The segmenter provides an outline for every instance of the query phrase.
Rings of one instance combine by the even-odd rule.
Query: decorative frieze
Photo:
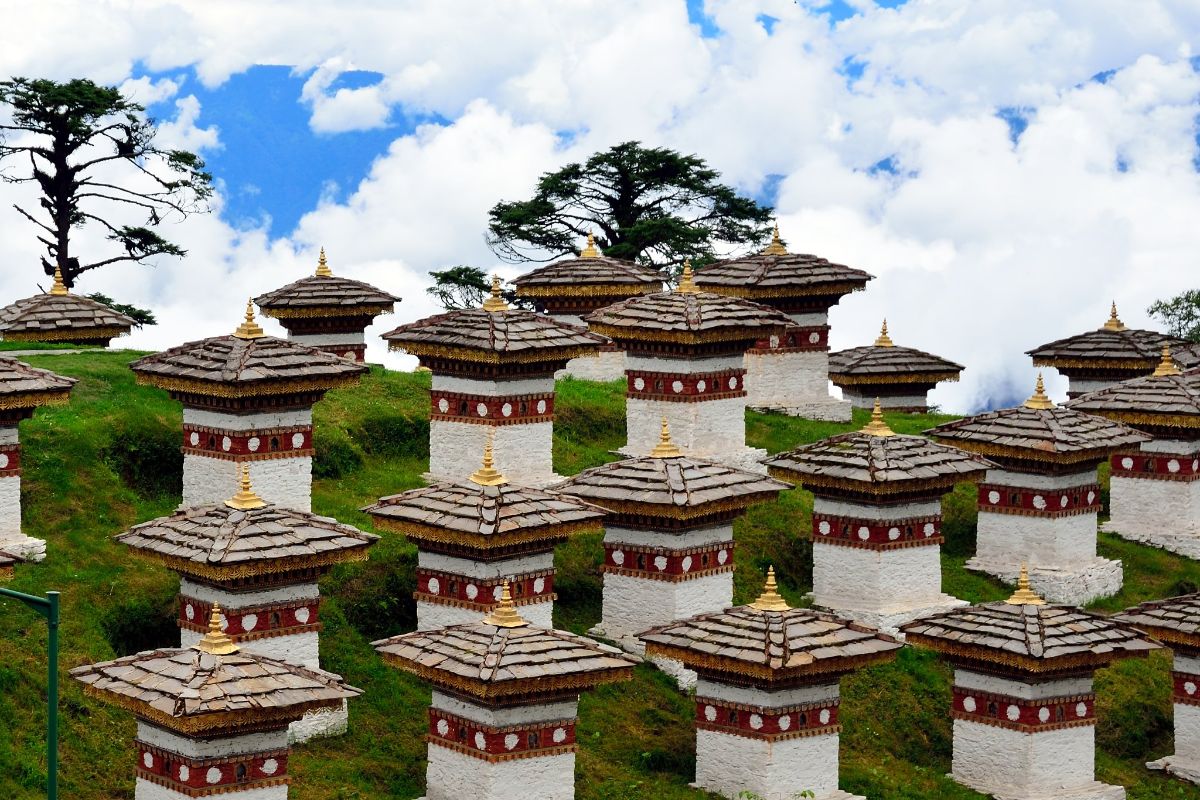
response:
[[[978,488],[978,505],[981,512],[1035,517],[1054,518],[1084,514],[1098,514],[1102,507],[1099,483],[1090,482],[1085,484],[1060,490],[1033,489],[1001,484],[981,483]]]
[[[518,724],[501,726],[486,725],[468,717],[456,715],[435,706],[429,709],[429,732],[427,742],[493,763],[507,760],[574,753],[577,749],[575,735],[576,719],[540,720],[532,724]]]
[[[1016,697],[954,686],[951,716],[955,719],[961,719],[1029,733],[1034,733],[1095,724],[1095,694],[1089,693],[1057,697],[1033,699]]]
[[[486,613],[500,601],[503,586],[507,583],[510,587],[514,604],[518,606],[534,603],[554,601],[557,597],[554,591],[554,577],[556,572],[553,567],[545,569],[500,577],[484,578],[466,576],[450,572],[419,567],[416,572],[417,588],[414,596],[420,601],[449,605],[482,613]]]
[[[753,347],[747,350],[747,355],[766,356],[800,352],[828,351],[829,347],[828,340],[830,325],[789,325],[783,333],[758,340]]]
[[[1193,453],[1189,454],[1156,452],[1123,452],[1112,455],[1110,460],[1112,477],[1155,480],[1188,482],[1200,480],[1200,455]]]
[[[554,422],[554,392],[514,395],[494,395],[441,391],[434,389],[431,393],[431,420],[469,423],[490,426],[547,422]]]
[[[695,722],[697,729],[729,734],[768,741],[776,741],[811,736],[840,734],[841,728],[838,718],[839,701],[836,697],[830,702],[793,704],[776,707],[765,707],[697,695]]]
[[[627,369],[627,397],[642,399],[681,402],[693,402],[745,396],[744,379],[745,369],[729,369],[712,372],[679,373],[643,371]]]
[[[222,630],[236,642],[243,642],[270,637],[286,636],[304,633],[316,633],[323,629],[318,617],[321,600],[318,596],[309,599],[262,604],[236,605],[222,604]],[[206,632],[214,603],[180,594],[179,625],[181,629],[202,633]],[[226,597],[236,600],[236,594],[226,593]]]
[[[605,556],[601,571],[605,574],[614,574],[653,580],[676,581],[694,579],[721,572],[732,571],[734,542],[730,540],[690,547],[674,549],[606,540],[604,544]]]
[[[186,455],[198,455],[237,461],[247,461],[277,458],[310,457],[314,455],[312,426],[268,427],[247,431],[185,424],[183,430],[184,443],[182,450]]]
[[[886,550],[913,547],[942,545],[941,527],[942,523],[940,514],[889,520],[863,519],[864,518],[819,514],[814,511],[812,518],[813,543],[827,544],[876,550]]]
[[[215,758],[197,758],[158,747],[136,738],[137,758],[136,777],[188,797],[207,797],[289,784],[290,780],[287,772],[289,751],[285,746],[279,749]]]

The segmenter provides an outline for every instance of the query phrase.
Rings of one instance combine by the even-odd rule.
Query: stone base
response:
[[[41,562],[46,556],[47,548],[46,541],[21,534],[0,536],[0,552],[5,552],[29,562]]]
[[[1056,789],[1040,791],[1019,791],[1011,794],[1004,791],[995,791],[992,796],[997,800],[1126,800],[1127,795],[1124,787],[1105,784],[1098,782],[1094,782],[1088,785],[1066,789]]]
[[[1182,759],[1178,756],[1172,755],[1145,764],[1148,769],[1164,771],[1168,774],[1196,784],[1200,784],[1200,761],[1193,761]]]
[[[838,608],[823,606],[815,606],[839,616],[869,626],[904,641],[904,636],[899,630],[900,626],[917,619],[968,605],[966,601],[943,593],[938,600],[907,608],[889,608],[881,610]]]
[[[1092,563],[1079,565],[1072,569],[1032,566],[1028,572],[1032,589],[1049,602],[1082,606],[1094,600],[1115,595],[1120,591],[1123,581],[1122,561],[1097,558]],[[988,574],[1006,583],[1015,585],[1021,568],[1019,563],[986,562],[976,557],[966,561],[966,569]]]
[[[852,404],[848,401],[828,397],[807,402],[796,402],[794,398],[778,404],[757,404],[750,406],[750,410],[762,413],[780,413],[790,416],[813,420],[839,422],[850,422],[852,414]]]
[[[348,702],[344,700],[341,709],[321,710],[308,713],[302,718],[290,724],[288,731],[288,741],[290,745],[301,744],[317,738],[325,738],[343,735],[348,731]]]
[[[868,800],[865,796],[853,795],[840,790],[831,793],[827,793],[816,796],[814,800]],[[763,797],[764,800],[797,800],[799,793],[784,795],[779,795],[768,797]],[[709,791],[703,787],[693,782],[688,784],[689,788],[695,789],[703,791]],[[735,797],[730,800],[742,800],[739,798]],[[755,795],[755,797],[762,797],[761,795]]]
[[[596,355],[579,357],[569,360],[564,369],[555,372],[555,380],[568,377],[578,380],[584,380],[600,382],[609,382],[625,379],[626,360],[624,351],[607,351],[601,351]]]
[[[1101,525],[1100,529],[1105,532],[1112,533],[1125,539],[1150,546],[1159,548],[1200,561],[1200,530],[1193,532],[1173,532],[1161,529],[1150,531],[1140,531],[1138,525],[1124,525],[1118,520],[1111,520]]]

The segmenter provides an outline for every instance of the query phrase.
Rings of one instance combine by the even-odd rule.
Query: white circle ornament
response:
[[[619,550],[614,550],[612,553],[612,559],[615,564],[619,566],[623,564],[625,557],[623,551]]]
[[[645,386],[645,382],[643,378],[639,377],[634,379],[634,388],[639,391],[644,390]]]
[[[305,438],[303,433],[295,433],[292,437],[291,441],[293,449],[300,449],[304,444]]]
[[[513,409],[511,403],[505,402],[502,407],[501,410],[504,417],[510,417],[512,413]]]
[[[819,333],[815,332],[811,332],[808,338],[810,343],[815,344],[819,342],[821,337]]]
[[[184,765],[180,765],[178,774],[180,781],[185,782],[190,779],[190,770],[188,766]]]
[[[682,393],[684,386],[681,380],[675,380],[672,384],[672,388],[673,392],[677,394]]]
[[[1065,495],[1060,497],[1060,507],[1065,508],[1068,504],[1069,500],[1067,496]]]
[[[689,556],[685,556],[682,560],[681,565],[683,571],[688,572],[692,565],[692,558],[689,554]]]
[[[306,624],[310,618],[310,610],[306,607],[300,607],[293,613],[297,621],[302,624]]]
[[[1038,712],[1038,719],[1043,723],[1048,722],[1050,717],[1050,710],[1045,707],[1041,707]]]
[[[191,445],[195,446],[199,444],[200,436],[198,432],[193,431],[190,435],[189,440]]]
[[[262,764],[261,769],[262,773],[269,776],[274,774],[278,771],[279,765],[278,761],[273,758],[269,758]]]
[[[1192,472],[1200,472],[1200,459],[1195,459],[1192,463]]]
[[[820,722],[823,726],[830,722],[831,716],[829,709],[823,709],[820,711],[819,718]]]
[[[258,619],[256,614],[248,614],[241,617],[241,622],[243,630],[250,631],[254,629],[257,624]]]
[[[210,767],[205,776],[208,784],[216,784],[221,781],[222,775],[221,770],[216,767]]]
[[[1197,688],[1194,682],[1189,681],[1184,684],[1184,688],[1185,692],[1189,695],[1195,695]]]
[[[547,409],[547,405],[545,400],[539,400],[536,407],[538,414],[544,414]]]
[[[1000,496],[999,492],[995,490],[991,490],[988,495],[988,499],[989,503],[994,504],[998,504],[1000,501]]]
[[[485,403],[479,402],[476,409],[478,416],[482,417],[486,417],[488,413],[487,407]]]
[[[222,449],[227,452],[231,449],[232,444],[231,437],[225,436],[222,440]]]
[[[223,613],[220,616],[220,622],[219,622],[221,630],[224,631],[228,629],[229,622],[227,617]]]
[[[660,571],[665,570],[668,562],[666,556],[660,555],[655,557],[654,562],[654,566]]]
[[[898,527],[891,527],[888,531],[888,536],[889,540],[894,541],[900,537],[900,531]]]
[[[478,595],[478,587],[474,584],[468,584],[466,588],[466,594],[469,600],[474,600]]]
[[[428,582],[428,591],[432,594],[437,595],[440,591],[440,581],[435,577],[431,577]]]
[[[711,705],[706,705],[704,710],[705,718],[710,722],[715,721],[717,714],[716,709]]]
[[[498,585],[493,588],[493,600],[497,602],[500,600],[503,592],[503,585]]]
[[[153,768],[154,764],[154,759],[152,754],[146,751],[143,755],[143,763],[146,768]]]
[[[1040,495],[1035,495],[1032,502],[1035,508],[1040,510],[1045,509],[1047,505],[1046,501],[1044,497]]]
[[[442,736],[446,736],[449,730],[449,726],[448,722],[444,719],[439,719],[437,725],[437,730],[438,734]]]
[[[792,721],[790,715],[786,714],[778,718],[778,726],[782,732],[790,729]]]
[[[769,347],[773,349],[779,347],[780,341],[779,337],[776,335],[772,335],[769,339]]]
[[[728,385],[730,389],[737,389],[737,380],[736,376],[734,376],[729,378]]]
[[[194,620],[195,616],[195,610],[192,604],[188,603],[185,607],[185,615],[188,620]]]
[[[763,720],[761,716],[757,714],[752,714],[749,721],[752,729],[757,730],[761,729],[763,726]]]
[[[728,558],[728,552],[724,549],[720,549],[717,554],[717,559],[719,564],[723,565],[727,562]]]
[[[967,712],[972,713],[976,711],[977,705],[975,698],[968,696],[963,699],[963,707]]]
[[[704,379],[700,379],[697,383],[697,391],[703,393],[707,388],[707,384]]]
[[[1011,721],[1015,721],[1019,719],[1020,715],[1020,708],[1016,705],[1009,705],[1006,710],[1006,717]]]
[[[441,413],[448,413],[450,406],[449,401],[445,398],[441,398],[438,403],[438,408]]]
[[[477,731],[474,738],[474,743],[477,749],[482,750],[486,750],[487,743],[485,735],[481,732]]]
[[[925,537],[929,537],[933,535],[935,531],[935,527],[932,522],[928,522],[924,524],[923,533]]]
[[[1168,471],[1172,473],[1178,473],[1181,467],[1180,462],[1175,459],[1171,459],[1167,465]]]
[[[860,540],[867,541],[870,537],[870,532],[869,527],[863,526],[858,529],[858,536]]]
[[[823,520],[819,522],[818,527],[819,533],[823,535],[828,535],[831,530],[831,526],[828,520]]]
[[[564,728],[558,727],[552,732],[552,740],[557,744],[561,744],[567,738],[567,734]]]
[[[1132,458],[1128,457],[1124,457],[1121,461],[1121,467],[1127,470],[1133,468],[1134,462]]]
[[[513,733],[505,735],[504,743],[505,749],[511,751],[516,747],[519,741],[519,737]]]
[[[1083,702],[1079,702],[1076,707],[1076,712],[1077,716],[1081,718],[1086,716],[1087,712],[1087,705]]]
[[[539,577],[534,580],[533,589],[535,594],[541,594],[545,589],[545,578]]]
[[[1087,495],[1087,501],[1089,505],[1093,504],[1095,500],[1096,495],[1094,491],[1089,491]]]
[[[261,446],[261,442],[260,438],[256,437],[252,437],[248,440],[247,445],[248,449],[252,452],[257,452]]]

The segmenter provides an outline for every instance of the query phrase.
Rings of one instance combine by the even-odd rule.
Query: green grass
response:
[[[28,357],[30,363],[81,378],[69,407],[43,409],[20,427],[25,451],[25,530],[51,543],[46,563],[19,567],[11,588],[38,594],[53,588],[64,592],[63,669],[177,641],[174,575],[116,547],[110,537],[136,522],[170,512],[179,501],[179,406],[158,390],[135,385],[126,365],[136,353],[106,352]],[[402,538],[385,534],[367,563],[340,567],[324,580],[322,663],[365,691],[351,706],[351,734],[298,747],[292,762],[294,800],[334,800],[418,797],[424,784],[426,686],[382,664],[369,646],[371,639],[412,629],[415,549]],[[904,650],[896,662],[866,670],[843,681],[842,786],[873,798],[979,798],[945,777],[950,767],[950,669],[928,653]],[[358,510],[378,497],[417,486],[427,463],[428,376],[373,371],[360,386],[332,392],[319,406],[314,510],[371,530],[371,520]],[[642,665],[631,683],[589,692],[581,702],[576,790],[581,800],[678,799],[705,797],[687,786],[694,772],[693,704],[661,673]],[[1172,751],[1169,659],[1162,654],[1107,669],[1099,675],[1098,776],[1129,787],[1132,800],[1200,797],[1200,789],[1146,771],[1142,763]],[[37,798],[44,777],[44,627],[31,613],[13,602],[0,602],[0,798]],[[75,684],[63,680],[61,796],[73,800],[112,800],[132,797],[131,716],[83,696]],[[766,563],[777,565],[786,598],[798,604],[811,586],[811,495],[798,489],[754,508],[736,523],[735,601],[744,603],[757,595]],[[622,383],[600,384],[560,381],[554,454],[556,471],[567,475],[617,458],[611,451],[625,444]],[[1200,583],[1200,564],[1103,534],[1100,552],[1126,562],[1126,587],[1118,597],[1096,604],[1107,611]],[[591,532],[558,548],[556,624],[583,632],[601,617],[600,534]],[[946,498],[943,584],[950,593],[975,601],[1006,597],[1010,589],[961,568],[974,547],[974,491],[965,485]],[[861,426],[867,415],[858,411],[852,424],[817,423],[773,415],[748,414],[749,443],[773,452]],[[895,430],[916,433],[949,417],[888,414]]]
[[[102,349],[98,345],[88,344],[77,344],[66,342],[40,342],[8,341],[0,340],[0,352],[9,351],[63,350],[71,350]]]

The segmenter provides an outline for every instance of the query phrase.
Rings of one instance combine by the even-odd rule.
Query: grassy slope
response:
[[[82,378],[69,408],[44,409],[21,427],[25,451],[25,529],[51,542],[47,563],[20,568],[11,588],[29,592],[64,590],[64,668],[150,646],[173,643],[175,578],[165,570],[131,558],[110,540],[129,524],[171,511],[178,501],[177,453],[178,407],[159,391],[135,386],[125,366],[130,354],[30,357],[31,363]],[[293,760],[295,800],[418,796],[423,783],[425,687],[380,663],[369,646],[370,639],[411,628],[414,549],[401,539],[385,535],[367,564],[341,568],[325,581],[323,664],[367,691],[352,704],[351,734],[300,748]],[[949,670],[925,653],[905,650],[897,662],[850,677],[844,683],[843,786],[874,798],[979,798],[944,777],[950,766]],[[362,387],[332,393],[317,411],[323,477],[315,483],[314,509],[369,529],[369,520],[357,509],[381,495],[418,485],[424,467],[427,377],[374,371]],[[601,689],[583,698],[577,775],[580,800],[704,797],[688,787],[694,760],[691,704],[662,674],[642,666],[632,684]],[[1100,676],[1099,778],[1129,786],[1132,799],[1200,798],[1200,790],[1144,770],[1142,762],[1171,751],[1168,657],[1160,656],[1107,670]],[[0,798],[34,798],[43,779],[44,627],[23,607],[5,601],[0,604]],[[62,797],[85,800],[132,797],[131,721],[128,715],[89,699],[64,680]],[[756,507],[734,527],[739,543],[735,601],[748,601],[760,588],[754,570],[776,562],[788,597],[797,603],[810,586],[809,516],[812,496],[793,490],[776,502]],[[610,451],[625,442],[621,386],[566,382],[560,384],[554,464],[564,475],[613,459]],[[1200,584],[1200,564],[1102,534],[1101,552],[1125,560],[1127,583],[1121,595],[1098,605],[1110,610],[1177,590],[1182,580]],[[580,632],[600,619],[599,534],[582,535],[558,551],[558,625]],[[978,601],[1006,596],[1006,588],[961,570],[973,546],[974,493],[962,486],[946,501],[945,587],[959,596]],[[750,443],[775,451],[854,427],[752,414],[748,416]],[[888,417],[897,430],[914,433],[933,423],[928,417]]]

